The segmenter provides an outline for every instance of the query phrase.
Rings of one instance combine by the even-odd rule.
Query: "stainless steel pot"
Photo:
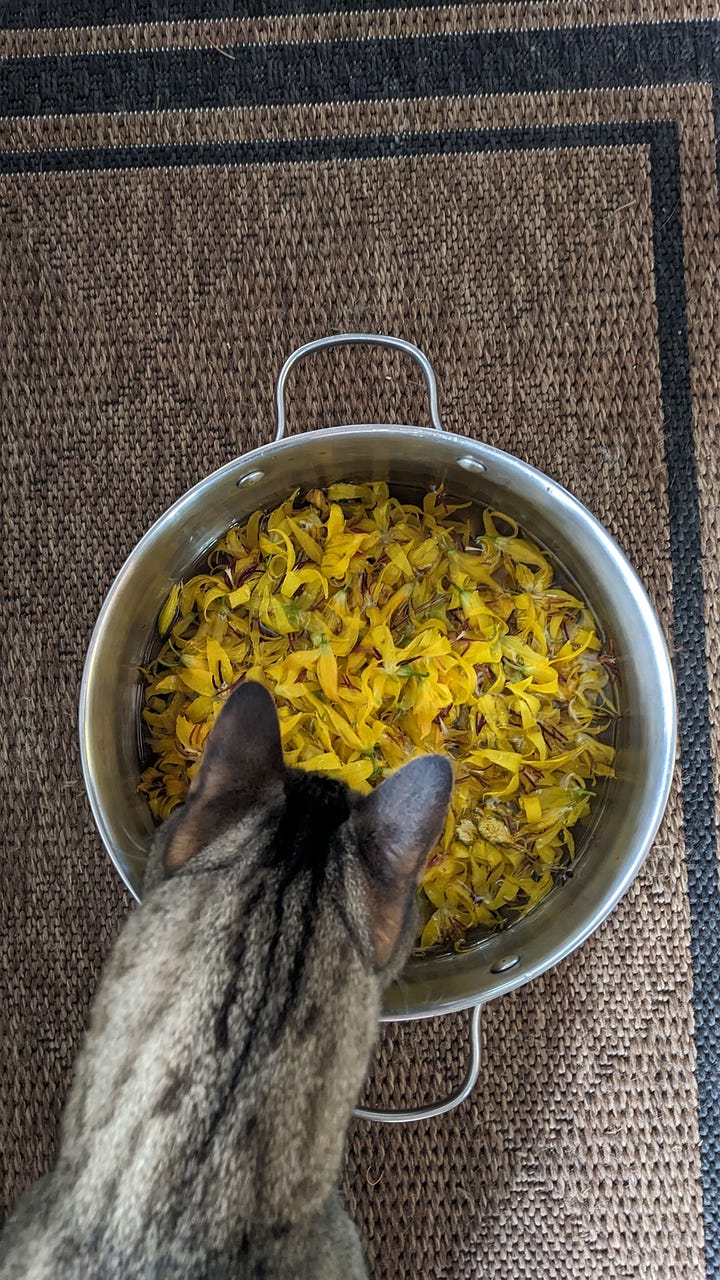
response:
[[[667,802],[676,748],[676,717],[672,671],[663,634],[646,593],[622,551],[588,510],[553,480],[512,455],[441,429],[435,378],[427,358],[412,344],[386,336],[346,333],[310,343],[294,352],[283,365],[277,384],[277,431],[275,441],[229,462],[180,498],[149,530],[123,565],[100,611],[87,654],[80,696],[80,741],[85,782],[95,821],[113,862],[132,894],[139,899],[144,863],[154,830],[149,809],[137,791],[140,743],[140,691],[138,670],[152,640],[156,617],[172,583],[181,578],[232,524],[245,520],[254,509],[273,507],[297,486],[310,487],[340,481],[386,480],[405,498],[442,483],[453,497],[493,506],[511,515],[550,551],[589,602],[615,649],[620,680],[621,716],[617,733],[616,775],[579,843],[574,875],[522,921],[464,953],[412,958],[401,978],[387,992],[383,1016],[389,1020],[422,1018],[474,1006],[471,1067],[463,1088],[442,1104],[394,1114],[357,1112],[369,1118],[404,1120],[442,1113],[466,1097],[476,1079],[480,1058],[479,1022],[482,1005],[545,972],[581,944],[607,916],[635,877],[653,840]],[[321,347],[370,342],[401,350],[420,363],[428,385],[432,426],[345,425],[285,438],[285,384],[292,366]]]

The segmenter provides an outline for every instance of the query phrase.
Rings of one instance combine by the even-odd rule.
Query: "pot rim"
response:
[[[400,441],[408,432],[433,444],[433,451],[460,456],[468,471],[489,471],[494,461],[517,468],[543,486],[547,494],[574,513],[612,562],[631,592],[650,636],[661,697],[665,736],[658,749],[663,754],[654,762],[655,798],[641,837],[614,886],[572,932],[541,956],[537,963],[500,973],[491,993],[468,993],[450,1000],[419,1001],[411,1011],[400,1004],[382,1011],[381,1021],[402,1021],[454,1012],[493,1000],[521,986],[555,966],[584,943],[613,910],[637,874],[652,845],[666,807],[672,781],[677,745],[677,717],[673,674],[666,640],[647,592],[621,548],[591,512],[561,484],[517,456],[477,440],[447,431],[438,432],[430,427],[400,424],[354,423],[303,432],[262,444],[218,467],[182,494],[156,519],[130,552],[108,589],[90,637],[81,680],[78,720],[83,778],[93,818],[110,859],[133,897],[139,901],[110,835],[93,774],[92,749],[88,730],[94,671],[104,632],[118,595],[137,563],[151,551],[155,539],[166,524],[222,478],[238,472],[237,489],[252,485],[253,473],[261,472],[261,463],[278,455],[340,433],[365,433]]]

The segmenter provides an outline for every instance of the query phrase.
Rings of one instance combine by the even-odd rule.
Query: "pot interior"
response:
[[[81,696],[80,726],[84,773],[94,816],[115,865],[133,894],[139,898],[145,858],[154,830],[149,808],[136,788],[144,752],[140,714],[141,695],[138,668],[155,642],[155,619],[172,583],[187,575],[231,524],[246,520],[254,509],[274,507],[294,489],[345,481],[386,480],[400,499],[412,501],[431,488],[442,484],[453,498],[499,509],[512,517],[555,558],[562,576],[591,606],[618,660],[620,717],[616,730],[616,775],[596,798],[588,823],[580,830],[572,876],[527,916],[462,953],[429,954],[411,959],[401,978],[387,991],[384,1015],[398,1019],[445,1011],[497,996],[549,968],[587,937],[614,905],[639,868],[665,808],[674,757],[675,720],[671,672],[663,637],[644,591],[620,551],[584,507],[551,480],[511,456],[457,436],[414,427],[337,427],[268,445],[228,464],[185,495],[154,525],[123,566],[102,609],[88,652]]]

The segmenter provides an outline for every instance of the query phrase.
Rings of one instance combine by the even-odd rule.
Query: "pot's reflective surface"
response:
[[[602,809],[580,843],[574,876],[520,922],[465,953],[414,958],[386,996],[385,1015],[397,1019],[447,1011],[501,995],[549,968],[581,943],[611,910],[638,870],[654,836],[666,804],[675,756],[675,710],[672,674],[664,638],[644,589],[615,543],[582,505],[547,477],[509,455],[458,436],[415,427],[352,426],[301,435],[255,450],[214,473],[170,508],[141,541],[120,572],[103,607],[88,651],[81,694],[80,730],[83,765],[92,811],[110,856],[133,894],[139,897],[146,852],[154,829],[145,799],[137,793],[140,724],[138,669],[152,640],[155,620],[171,584],[183,576],[231,524],[246,519],[255,508],[270,508],[298,486],[310,487],[339,481],[386,480],[405,498],[442,483],[453,497],[499,508],[515,519],[557,558],[594,610],[613,646],[618,663],[622,717],[617,730],[617,778],[608,786]]]

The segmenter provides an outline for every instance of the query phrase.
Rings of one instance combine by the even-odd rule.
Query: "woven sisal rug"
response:
[[[328,1],[180,0],[5,0],[0,37],[0,187],[3,584],[2,884],[0,888],[0,1154],[4,1208],[51,1161],[58,1119],[98,972],[130,903],[100,844],[85,800],[75,728],[79,681],[92,623],[115,573],[147,526],[195,480],[273,432],[273,383],[285,355],[306,339],[341,330],[387,331],[417,342],[435,363],[446,426],[513,452],[567,484],[612,532],[642,575],[671,641],[678,683],[681,748],[675,787],[662,829],[638,881],[599,932],[559,968],[485,1010],[485,1061],[475,1093],[455,1114],[414,1128],[352,1127],[344,1186],[375,1276],[384,1280],[716,1280],[720,1275],[720,1129],[718,1073],[720,914],[714,793],[720,756],[718,321],[720,251],[716,155],[720,25],[710,0],[579,0],[452,6],[365,0],[339,15]],[[295,429],[335,421],[427,421],[421,386],[405,363],[356,350],[305,363],[294,379],[290,415]],[[405,1106],[437,1096],[461,1078],[468,1050],[466,1016],[384,1031],[366,1098]]]

